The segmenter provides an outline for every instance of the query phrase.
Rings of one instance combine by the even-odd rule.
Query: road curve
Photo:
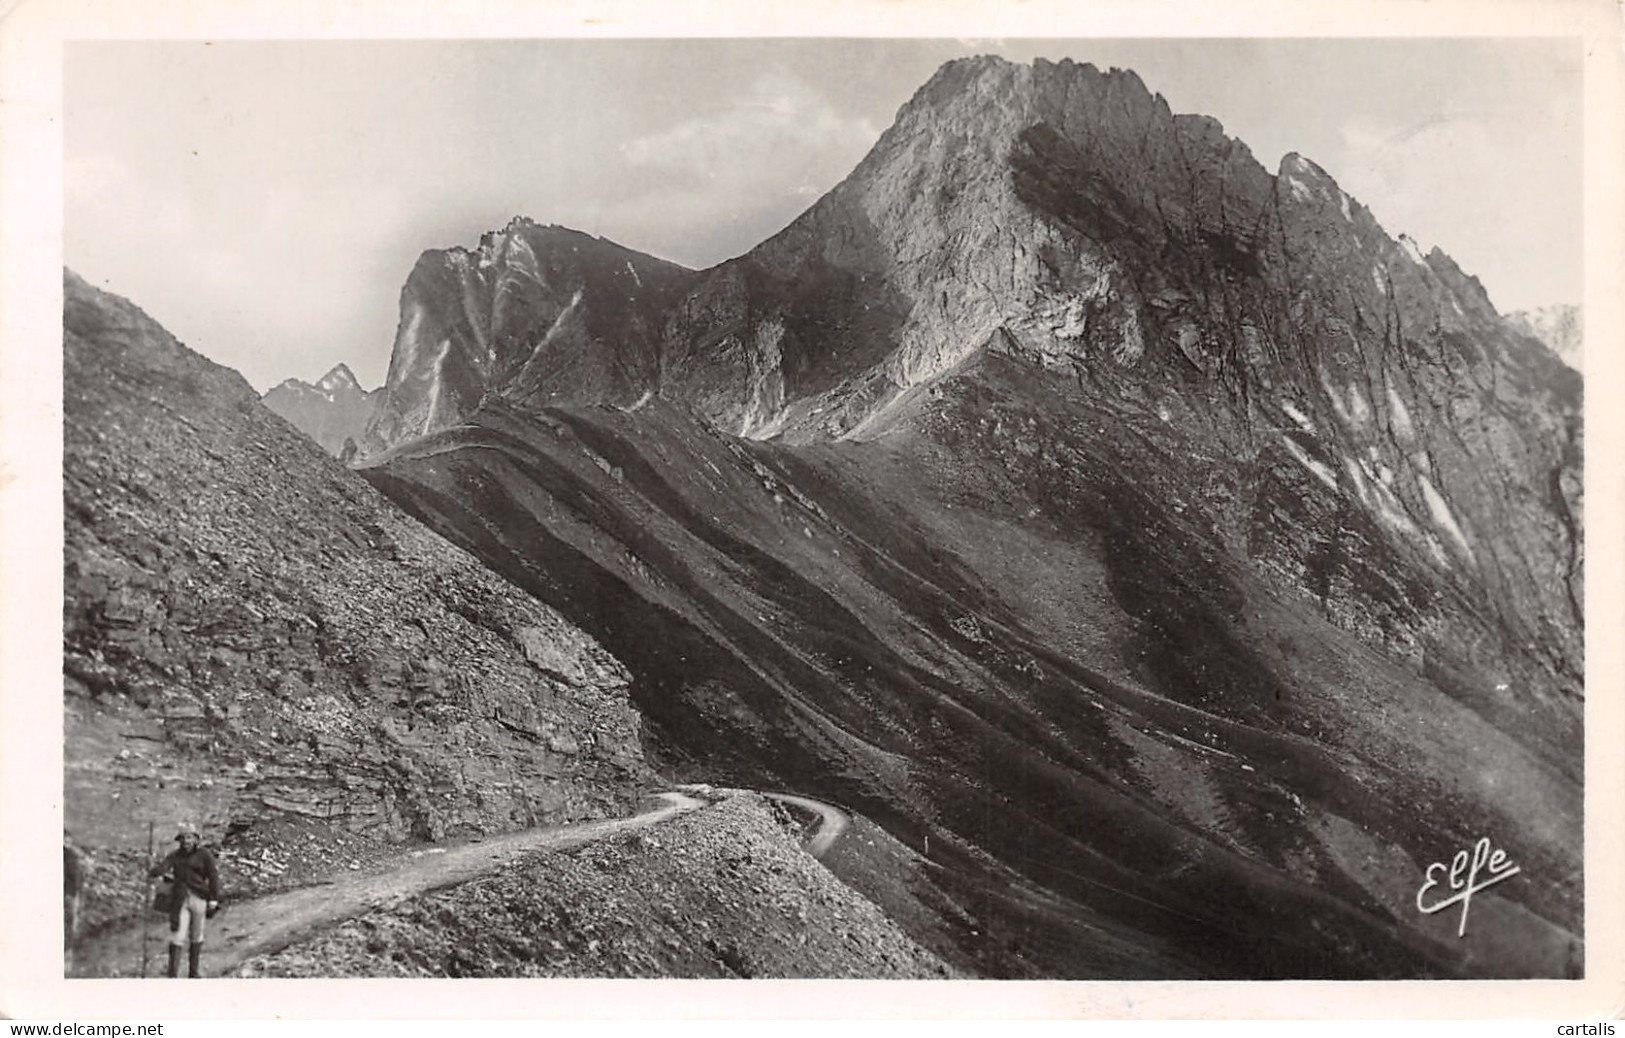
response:
[[[850,823],[850,815],[830,804],[793,794],[763,792],[768,798],[795,805],[819,814],[819,823],[812,838],[806,843],[806,849],[814,858],[821,858],[844,832]]]
[[[566,826],[529,829],[450,847],[420,849],[404,855],[397,865],[385,871],[361,874],[342,873],[317,884],[232,904],[209,923],[202,965],[207,976],[227,973],[248,958],[280,949],[349,918],[426,892],[464,883],[536,849],[569,849],[625,831],[652,826],[705,806],[708,802],[676,791],[659,794],[662,805],[634,816]],[[151,958],[150,974],[161,975],[166,957],[167,929],[160,917],[151,914],[142,923],[104,936],[82,949],[74,973],[80,976],[130,976],[139,974],[144,926]]]

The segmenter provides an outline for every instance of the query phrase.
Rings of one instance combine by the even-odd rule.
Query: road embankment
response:
[[[241,964],[233,975],[263,977],[413,977],[860,978],[895,979],[949,977],[949,968],[902,933],[878,908],[841,882],[806,852],[760,794],[733,791],[706,808],[671,817],[658,826],[620,832],[571,849],[540,848],[505,862],[479,878],[368,909],[316,935]]]

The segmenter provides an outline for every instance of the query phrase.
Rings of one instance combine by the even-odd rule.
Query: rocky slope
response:
[[[262,399],[265,406],[315,441],[329,454],[347,461],[356,455],[359,443],[376,409],[381,390],[364,391],[347,365],[340,363],[313,385],[291,377],[266,393]]]
[[[1540,308],[1530,311],[1519,311],[1507,315],[1508,322],[1520,333],[1537,339],[1572,368],[1583,373],[1584,369],[1583,342],[1583,319],[1581,307],[1563,304]]]
[[[602,639],[629,666],[656,762],[669,774],[807,791],[870,814],[946,871],[945,886],[966,910],[940,939],[980,950],[984,974],[1017,976],[1387,975],[1562,968],[1577,922],[1571,837],[1579,819],[1576,779],[1409,668],[1263,581],[1120,471],[1107,449],[1047,460],[1039,479],[1015,451],[967,467],[962,443],[948,448],[917,435],[876,443],[778,449],[719,437],[681,413],[654,403],[640,411],[549,409],[536,418],[487,406],[468,427],[403,448],[367,477]],[[1481,831],[1519,833],[1518,854],[1546,879],[1506,894],[1495,925],[1518,936],[1509,947],[1454,942],[1406,909],[1428,848]],[[1040,388],[1024,370],[998,359],[952,388],[990,415],[987,432]],[[1092,420],[1042,397],[1051,422]],[[1005,936],[996,948],[974,938],[994,931]]]
[[[481,880],[373,910],[317,938],[244,963],[233,975],[249,977],[879,978],[938,979],[955,975],[945,964],[910,940],[873,905],[798,848],[790,822],[755,795],[735,793],[713,807],[652,830],[569,852],[543,852]]]
[[[405,422],[374,421],[368,478],[427,522],[577,621],[628,664],[656,760],[669,771],[783,785],[855,805],[974,891],[954,943],[996,931],[1006,939],[978,963],[987,974],[1291,976],[1560,975],[1580,961],[1583,670],[1580,380],[1536,340],[1516,333],[1449,257],[1391,237],[1319,167],[1293,154],[1272,175],[1210,118],[1174,114],[1130,72],[975,59],[945,65],[850,176],[783,232],[743,257],[697,274],[678,271],[623,306],[623,335],[570,336],[569,364],[548,361],[575,298],[609,310],[611,282],[575,270],[641,269],[636,257],[550,229],[518,264],[427,253],[402,296],[404,330],[451,327],[501,300],[419,277],[452,265],[549,300],[463,388],[441,376],[470,334],[399,337],[391,377]],[[1413,902],[1425,866],[1486,834],[1526,866],[1465,940]],[[547,380],[500,376],[544,366]]]
[[[130,303],[98,291],[70,273],[64,279],[65,729],[65,827],[90,873],[82,916],[85,933],[140,909],[149,822],[164,853],[179,819],[197,822],[222,852],[227,888],[237,897],[363,861],[390,844],[602,815],[623,810],[648,778],[624,668],[583,633],[408,517],[262,405],[244,379],[187,350]]]

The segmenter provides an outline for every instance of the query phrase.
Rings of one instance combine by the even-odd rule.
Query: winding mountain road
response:
[[[389,905],[426,892],[464,883],[532,851],[569,849],[627,831],[656,825],[705,806],[707,801],[679,792],[659,793],[662,805],[634,816],[569,826],[529,829],[443,849],[433,848],[411,852],[394,867],[377,873],[340,875],[327,882],[231,904],[210,923],[202,964],[207,976],[228,973],[247,958],[281,949],[337,923],[377,907]],[[167,929],[155,914],[140,924],[102,936],[79,951],[75,976],[132,976],[140,972],[143,927],[147,928],[152,974],[162,975],[166,956]]]
[[[829,804],[801,796],[782,793],[762,793],[765,797],[798,806],[815,813],[819,816],[819,823],[813,835],[805,844],[805,848],[813,857],[821,859],[850,824],[850,816],[845,812]]]
[[[434,847],[410,851],[391,869],[367,874],[342,874],[316,884],[236,903],[210,921],[202,968],[207,975],[225,975],[247,959],[283,948],[373,908],[391,905],[426,892],[465,883],[537,849],[566,850],[627,831],[653,826],[706,806],[709,801],[683,791],[659,793],[660,806],[633,816],[567,826],[530,829],[445,848]],[[166,957],[167,929],[155,914],[135,925],[100,936],[78,952],[75,976],[109,977],[138,975],[144,928],[148,943],[149,975],[162,975]],[[767,798],[794,805],[818,816],[818,824],[803,846],[814,858],[821,858],[848,827],[851,817],[833,805],[789,793],[762,793]],[[705,787],[685,787],[694,792],[706,792]]]

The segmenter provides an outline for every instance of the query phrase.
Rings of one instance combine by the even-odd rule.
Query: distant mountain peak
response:
[[[357,391],[362,391],[358,381],[351,370],[345,363],[341,362],[327,372],[316,384],[318,388],[331,393],[347,387]]]
[[[378,391],[369,392],[363,389],[347,364],[340,361],[313,385],[295,378],[286,379],[263,396],[262,401],[268,408],[314,440],[333,456],[342,457],[346,450],[346,441],[358,440],[375,410]]]

